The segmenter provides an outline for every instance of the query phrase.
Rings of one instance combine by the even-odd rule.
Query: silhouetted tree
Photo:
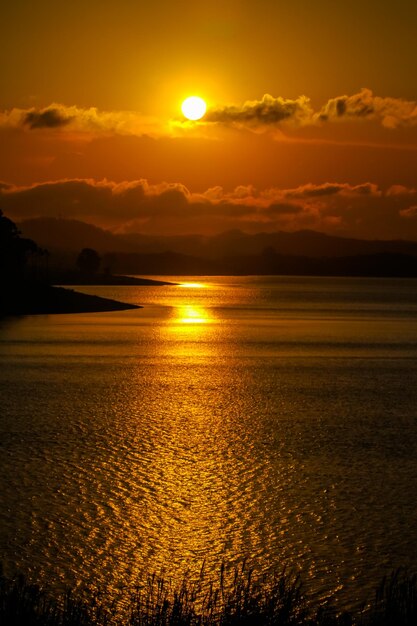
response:
[[[1,282],[12,282],[24,278],[24,271],[28,258],[32,255],[38,254],[40,250],[34,241],[30,239],[22,238],[21,234],[16,225],[13,221],[3,215],[3,213],[0,209],[0,278]]]
[[[97,272],[100,266],[101,260],[100,255],[93,249],[89,248],[85,248],[81,250],[78,256],[76,263],[77,266],[80,271],[87,274],[93,274]]]

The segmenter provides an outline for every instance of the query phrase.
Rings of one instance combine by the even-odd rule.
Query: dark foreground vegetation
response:
[[[186,578],[178,588],[174,588],[164,580],[155,576],[149,577],[147,585],[130,593],[126,592],[117,602],[106,602],[106,598],[96,593],[78,595],[74,592],[69,591],[59,596],[53,595],[28,582],[21,576],[12,580],[0,575],[0,625],[6,626],[255,626],[415,626],[417,622],[417,575],[398,570],[384,579],[367,605],[354,613],[337,613],[330,605],[312,606],[304,596],[299,579],[283,574],[255,580],[252,572],[243,566],[228,580],[222,567],[218,583],[203,586],[203,579],[193,583]]]
[[[59,313],[101,312],[127,309],[140,308],[136,306],[52,286],[49,273],[49,252],[40,248],[34,241],[22,237],[20,232],[13,222],[2,214],[0,209],[0,316],[9,315],[25,315]],[[81,263],[77,274],[70,277],[73,278],[78,275],[85,278],[84,284],[94,284],[94,268],[92,262],[100,261],[94,251],[87,249],[80,253]],[[112,284],[129,284],[129,278],[119,277],[119,281]]]

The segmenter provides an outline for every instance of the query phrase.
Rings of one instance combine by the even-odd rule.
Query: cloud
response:
[[[348,196],[362,196],[381,195],[377,185],[370,183],[366,183],[358,185],[352,185],[345,183],[341,184],[333,183],[325,183],[323,184],[309,184],[301,186],[294,190],[289,190],[287,193],[289,197],[300,198],[313,198],[317,197],[341,195]]]
[[[68,125],[74,117],[61,112],[59,109],[51,107],[52,108],[45,109],[41,111],[31,111],[27,112],[23,119],[23,124],[28,126],[30,129],[53,128],[57,128]]]
[[[231,124],[246,126],[264,126],[277,125],[283,122],[291,122],[301,125],[309,122],[313,116],[313,111],[310,105],[310,100],[303,95],[295,100],[291,100],[280,97],[275,98],[269,94],[265,94],[260,101],[247,101],[243,105],[239,106],[232,105],[223,107],[216,107],[209,109],[204,119],[205,122],[210,122]]]
[[[72,179],[25,186],[0,185],[0,205],[5,214],[17,221],[40,216],[78,219],[121,232],[139,232],[159,234],[213,233],[235,228],[253,232],[310,228],[333,234],[341,234],[358,237],[387,238],[399,237],[417,239],[417,225],[410,227],[410,219],[417,216],[417,190],[395,186],[384,191],[370,181],[362,184],[336,183],[308,184],[289,189],[271,188],[261,190],[251,186],[239,186],[229,192],[217,186],[196,194],[180,183],[167,183],[151,184],[144,179],[118,183],[106,180]]]
[[[359,120],[377,120],[386,128],[392,129],[402,126],[412,126],[417,125],[417,102],[396,98],[375,96],[371,90],[364,88],[359,92],[350,96],[344,95],[331,99],[318,111],[313,110],[309,98],[302,96],[294,100],[290,100],[279,97],[275,98],[267,93],[261,100],[245,102],[242,106],[232,105],[210,109],[204,119],[205,121],[252,128],[264,128],[289,124],[293,126],[315,126],[325,122],[335,122]]]
[[[201,121],[191,123],[180,119],[162,120],[133,111],[101,111],[95,107],[85,108],[55,103],[43,108],[17,109],[0,112],[0,129],[18,129],[29,132],[79,133],[92,137],[103,135],[166,137],[184,136],[188,134],[201,136],[212,127],[229,126],[248,129],[254,132],[264,132],[270,129],[275,132],[305,127],[319,127],[326,123],[360,120],[377,120],[384,128],[392,129],[402,126],[417,126],[417,102],[395,98],[375,96],[369,89],[363,89],[358,93],[350,96],[344,95],[330,99],[317,111],[313,110],[309,98],[302,96],[292,100],[266,94],[259,100],[247,101],[239,105],[216,106],[209,109]]]
[[[188,190],[182,185],[164,183],[152,186],[145,180],[116,183],[105,180],[97,181],[90,179],[73,179],[56,181],[24,187],[10,187],[0,191],[0,196],[4,207],[20,219],[41,215],[51,217],[63,216],[84,219],[110,220],[120,222],[135,218],[139,213],[143,217],[148,217],[157,201],[159,214],[175,214],[184,209],[187,203]]]
[[[405,209],[400,210],[399,213],[402,217],[407,218],[416,218],[417,216],[417,205],[413,205]]]
[[[360,92],[351,96],[344,95],[329,100],[320,111],[317,117],[318,121],[325,121],[363,119],[374,119],[380,121],[384,127],[392,129],[401,126],[413,126],[417,124],[417,102],[398,98],[374,96],[371,90],[363,88]]]
[[[101,111],[94,107],[84,108],[55,103],[40,109],[21,109],[15,108],[9,111],[0,112],[0,128],[6,129],[10,128],[31,131],[53,130],[62,132],[81,133],[92,135],[121,135],[150,136],[154,137],[171,135],[172,131],[168,124],[149,116],[145,116],[133,111]]]
[[[386,195],[389,196],[397,196],[412,195],[416,194],[416,190],[413,188],[408,188],[402,185],[393,185],[387,190]]]

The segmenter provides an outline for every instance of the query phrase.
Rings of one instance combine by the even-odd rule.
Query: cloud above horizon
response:
[[[96,107],[84,108],[54,103],[46,107],[38,109],[34,108],[26,109],[13,108],[9,111],[0,112],[0,128],[6,129],[10,128],[30,131],[53,130],[96,135],[114,134],[118,135],[155,136],[169,133],[162,122],[153,117],[143,115],[133,111],[100,111]]]
[[[357,94],[350,96],[345,95],[329,100],[318,115],[318,119],[325,121],[352,119],[374,119],[379,121],[384,127],[393,129],[399,126],[413,126],[417,124],[417,102],[398,98],[374,96],[371,90],[364,88]]]
[[[301,128],[311,126],[317,127],[334,122],[369,120],[375,121],[387,129],[417,126],[417,102],[396,98],[375,96],[371,90],[365,88],[352,96],[344,95],[329,99],[318,111],[313,110],[309,97],[301,96],[293,100],[266,94],[259,100],[247,101],[240,105],[213,106],[209,108],[204,118],[199,122],[188,122],[180,119],[162,120],[132,111],[100,111],[96,107],[84,108],[55,103],[43,108],[20,109],[16,108],[0,113],[0,128],[5,129],[9,128],[27,131],[47,131],[81,133],[93,136],[109,134],[159,137],[176,136],[186,132],[196,132],[204,127],[217,126],[231,126],[258,132],[270,129]]]
[[[314,116],[314,112],[310,105],[310,101],[307,97],[302,96],[294,100],[285,99],[281,97],[276,98],[266,93],[261,100],[249,101],[240,106],[232,105],[210,108],[204,118],[204,121],[209,122],[240,125],[250,127],[278,125],[284,122],[290,122],[295,125],[304,125],[312,123]]]
[[[256,127],[262,127],[275,126],[284,123],[290,123],[294,126],[314,126],[324,122],[362,120],[376,120],[385,128],[393,129],[402,126],[412,126],[417,125],[417,102],[396,98],[375,96],[370,89],[364,88],[352,96],[345,95],[330,99],[318,112],[314,111],[310,103],[310,99],[305,96],[301,96],[295,100],[287,100],[280,97],[276,98],[266,93],[260,101],[248,101],[240,106],[228,106],[210,109],[205,118],[209,122],[232,124],[239,126]]]
[[[0,206],[6,215],[17,221],[39,217],[78,219],[120,232],[140,232],[156,234],[217,233],[233,228],[251,232],[282,230],[316,229],[331,234],[340,234],[358,237],[378,237],[382,238],[405,237],[417,239],[417,190],[398,185],[383,190],[371,182],[355,185],[344,183],[307,184],[291,189],[272,188],[259,190],[252,186],[239,186],[229,192],[218,186],[201,193],[196,193],[179,183],[162,183],[153,185],[144,179],[119,183],[105,180],[71,179],[19,187],[0,183]]]
[[[24,115],[23,124],[32,130],[34,129],[49,128],[57,128],[65,126],[71,122],[74,117],[75,116],[62,113],[56,108],[51,108],[40,111],[29,111]]]

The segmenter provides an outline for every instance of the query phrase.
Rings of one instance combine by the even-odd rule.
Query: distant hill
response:
[[[296,275],[329,276],[417,277],[417,256],[389,252],[366,255],[355,255],[343,257],[312,257],[276,254],[272,251],[259,255],[228,256],[221,259],[210,259],[168,252],[156,254],[111,254],[111,259],[104,257],[114,272],[128,274],[153,275],[236,275]]]
[[[332,236],[310,230],[287,232],[248,234],[235,230],[212,236],[195,235],[179,236],[154,236],[137,233],[117,234],[82,221],[50,218],[38,218],[20,222],[19,227],[25,237],[31,238],[47,249],[74,253],[85,247],[95,248],[100,254],[114,252],[152,254],[170,252],[213,259],[220,259],[226,256],[255,255],[261,254],[269,248],[279,254],[312,257],[337,257],[386,253],[397,253],[417,256],[417,242],[401,240],[362,240]]]
[[[376,276],[417,276],[417,242],[401,240],[361,240],[332,236],[309,230],[294,232],[259,233],[250,235],[237,230],[225,232],[214,236],[193,235],[181,236],[149,236],[136,233],[126,234],[117,234],[77,220],[40,218],[21,222],[19,226],[24,236],[35,240],[43,247],[50,251],[50,275],[74,269],[77,255],[83,247],[96,249],[102,257],[102,267],[110,274],[167,275],[276,274]]]
[[[37,218],[23,221],[18,224],[19,228],[24,236],[29,236],[24,233],[31,233],[31,237],[40,245],[50,250],[58,249],[64,251],[78,251],[83,248],[93,248],[100,252],[117,251],[128,251],[123,242],[119,242],[119,238],[108,231],[87,223],[76,220],[69,220],[58,218]]]

